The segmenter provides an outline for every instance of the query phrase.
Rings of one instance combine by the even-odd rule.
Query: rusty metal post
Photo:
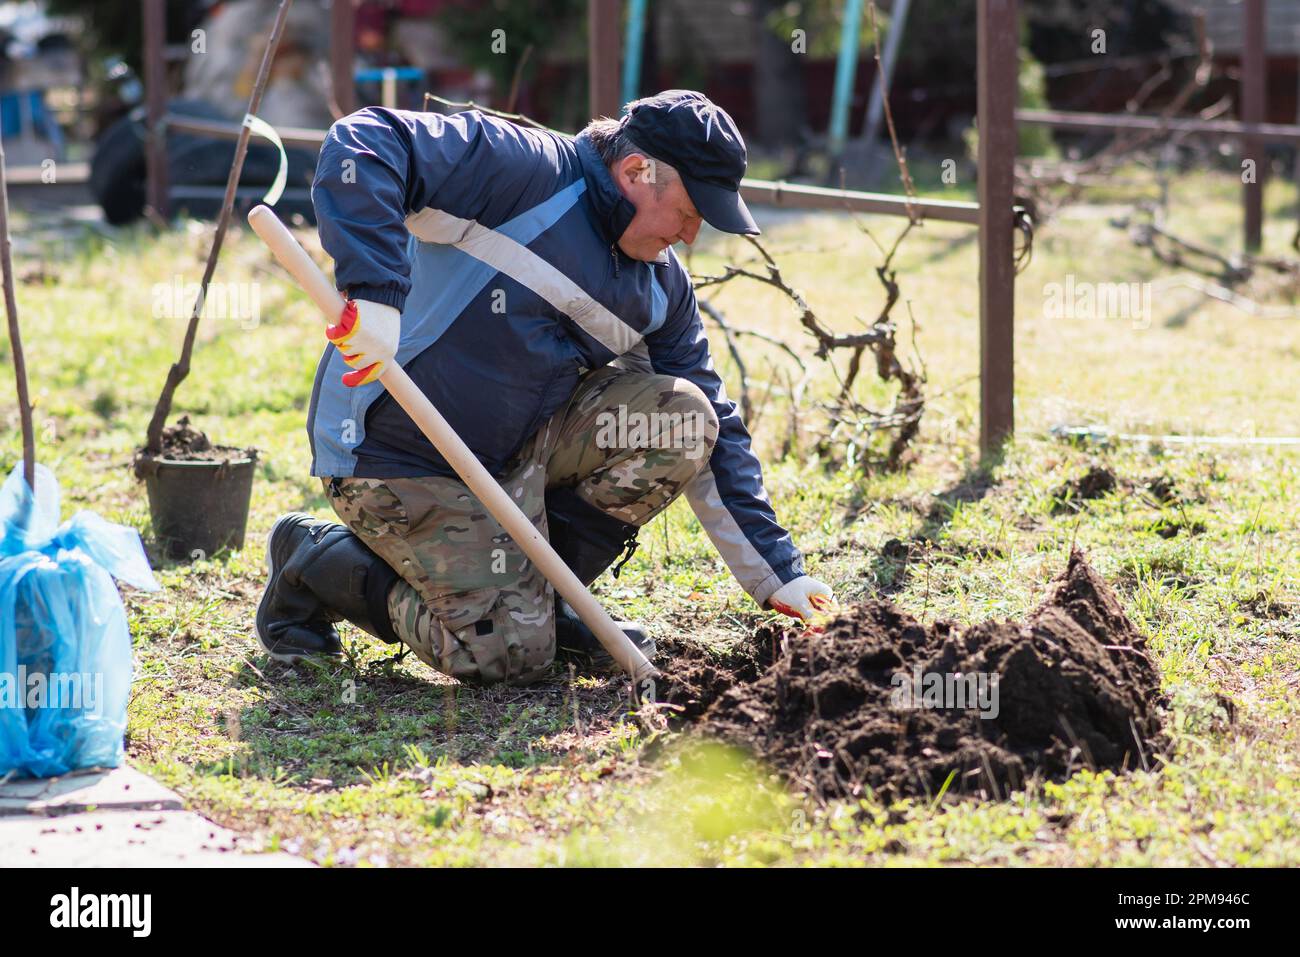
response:
[[[331,64],[331,82],[335,105],[344,116],[358,110],[354,76],[355,50],[355,28],[356,6],[355,0],[333,0],[331,8],[330,56]]]
[[[1241,64],[1241,119],[1246,122],[1263,123],[1266,118],[1266,81],[1267,59],[1265,32],[1266,0],[1246,0],[1242,7],[1243,25],[1243,44]],[[1254,251],[1262,247],[1263,191],[1266,172],[1266,154],[1263,141],[1259,137],[1248,136],[1241,139],[1241,155],[1243,161],[1252,161],[1253,175],[1243,175],[1244,231],[1244,243],[1247,250]]]
[[[1300,147],[1295,152],[1292,173],[1292,184],[1300,187]],[[1300,58],[1297,62],[1297,79],[1295,125],[1300,126]],[[1293,29],[1293,49],[1300,51],[1300,22]],[[1300,194],[1297,198],[1297,217],[1300,221]],[[1298,222],[1295,236],[1300,237],[1300,222]],[[1293,245],[1300,240],[1293,239]]]
[[[588,43],[589,113],[591,117],[617,117],[621,109],[620,95],[621,7],[619,0],[588,0]]]
[[[166,140],[164,121],[168,93],[165,57],[166,11],[165,0],[143,0],[143,72],[146,106],[146,204],[165,220],[169,214],[169,191]]]
[[[977,0],[977,92],[980,282],[980,444],[982,459],[989,460],[1012,433],[1014,424],[1014,162],[1018,144],[1014,114],[1017,99],[1018,47],[1019,32],[1016,0]]]

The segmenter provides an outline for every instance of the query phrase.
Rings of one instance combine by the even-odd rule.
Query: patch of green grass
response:
[[[929,373],[929,400],[914,463],[902,473],[865,475],[825,468],[802,443],[780,461],[791,411],[776,389],[761,405],[753,428],[775,508],[806,554],[809,571],[833,583],[843,602],[886,596],[923,618],[967,622],[1022,615],[1035,605],[1075,544],[1085,549],[1151,641],[1171,703],[1172,751],[1125,775],[1081,773],[990,801],[809,803],[744,755],[694,743],[688,734],[649,739],[628,716],[622,681],[557,677],[530,689],[464,689],[348,627],[345,662],[290,668],[267,660],[252,637],[266,531],[279,513],[296,508],[328,516],[302,427],[321,342],[318,317],[247,233],[230,238],[216,280],[260,282],[261,322],[207,322],[176,407],[220,443],[261,449],[245,548],[188,566],[163,565],[161,594],[127,593],[137,661],[129,724],[129,760],[179,790],[198,811],[262,843],[335,865],[434,864],[1300,864],[1300,734],[1295,689],[1300,667],[1296,453],[1249,447],[1076,447],[1044,437],[1053,424],[1094,424],[1144,432],[1285,433],[1296,428],[1294,383],[1300,379],[1300,323],[1250,317],[1176,290],[1157,296],[1149,328],[1118,320],[1046,320],[1043,287],[1054,281],[1150,281],[1166,271],[1103,220],[1074,213],[1044,226],[1017,289],[1017,440],[988,471],[976,467],[978,334],[975,243],[965,227],[928,223],[903,245],[898,273]],[[154,285],[196,279],[206,250],[206,227],[191,226],[159,237],[146,228],[84,239],[46,254],[51,278],[18,289],[38,410],[39,456],[62,480],[66,510],[89,508],[150,535],[146,497],[128,469],[186,318],[153,316]],[[766,620],[731,579],[688,508],[680,502],[645,530],[635,559],[598,592],[611,606],[647,622],[655,634],[724,645]],[[847,331],[879,309],[875,248],[854,222],[840,215],[780,215],[765,234],[785,273],[828,323]],[[1238,232],[1238,190],[1231,178],[1197,174],[1175,184],[1175,229],[1229,248]],[[788,302],[766,287],[733,281],[714,298],[734,324],[780,336],[811,355]],[[1116,491],[1060,511],[1052,492],[1096,463],[1121,479]],[[740,242],[709,235],[692,258],[701,273],[748,253]],[[19,445],[13,404],[3,405],[3,465],[11,468]],[[718,363],[734,396],[739,383],[719,341]],[[816,378],[809,399],[834,394],[834,375]],[[889,238],[899,221],[865,219],[872,231]],[[862,396],[883,405],[889,393],[864,380]],[[1268,241],[1281,244],[1287,223],[1275,219]],[[751,372],[775,358],[756,346]]]

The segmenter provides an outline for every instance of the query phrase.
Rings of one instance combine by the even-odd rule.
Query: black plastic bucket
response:
[[[211,557],[224,549],[243,548],[256,460],[249,457],[221,462],[154,460],[150,473],[145,478],[155,539],[167,558],[178,560],[200,560]]]

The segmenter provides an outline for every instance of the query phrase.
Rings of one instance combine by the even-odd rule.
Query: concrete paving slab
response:
[[[183,804],[177,795],[130,766],[113,769],[76,772],[58,777],[38,779],[29,778],[15,779],[0,785],[0,816],[32,814],[49,815],[95,809],[183,810]]]
[[[188,811],[147,811],[117,810],[70,814],[57,817],[13,816],[0,819],[0,864],[11,866],[48,867],[311,867],[310,862],[285,853],[246,853],[241,847],[242,839],[232,832]]]
[[[179,795],[131,767],[81,772],[48,779],[12,779],[0,785],[0,866],[117,867],[313,866],[310,862],[286,853],[257,853],[244,838],[185,809]]]

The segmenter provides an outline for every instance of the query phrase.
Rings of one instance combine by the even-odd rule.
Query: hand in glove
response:
[[[400,311],[391,306],[360,300],[349,300],[338,322],[326,329],[326,336],[341,352],[346,363],[354,370],[343,375],[342,380],[345,385],[352,387],[368,383],[382,375],[396,356],[400,333]]]
[[[831,588],[824,583],[805,575],[788,582],[780,588],[767,600],[771,608],[788,616],[805,620],[809,619],[816,614],[831,611],[837,606]]]

